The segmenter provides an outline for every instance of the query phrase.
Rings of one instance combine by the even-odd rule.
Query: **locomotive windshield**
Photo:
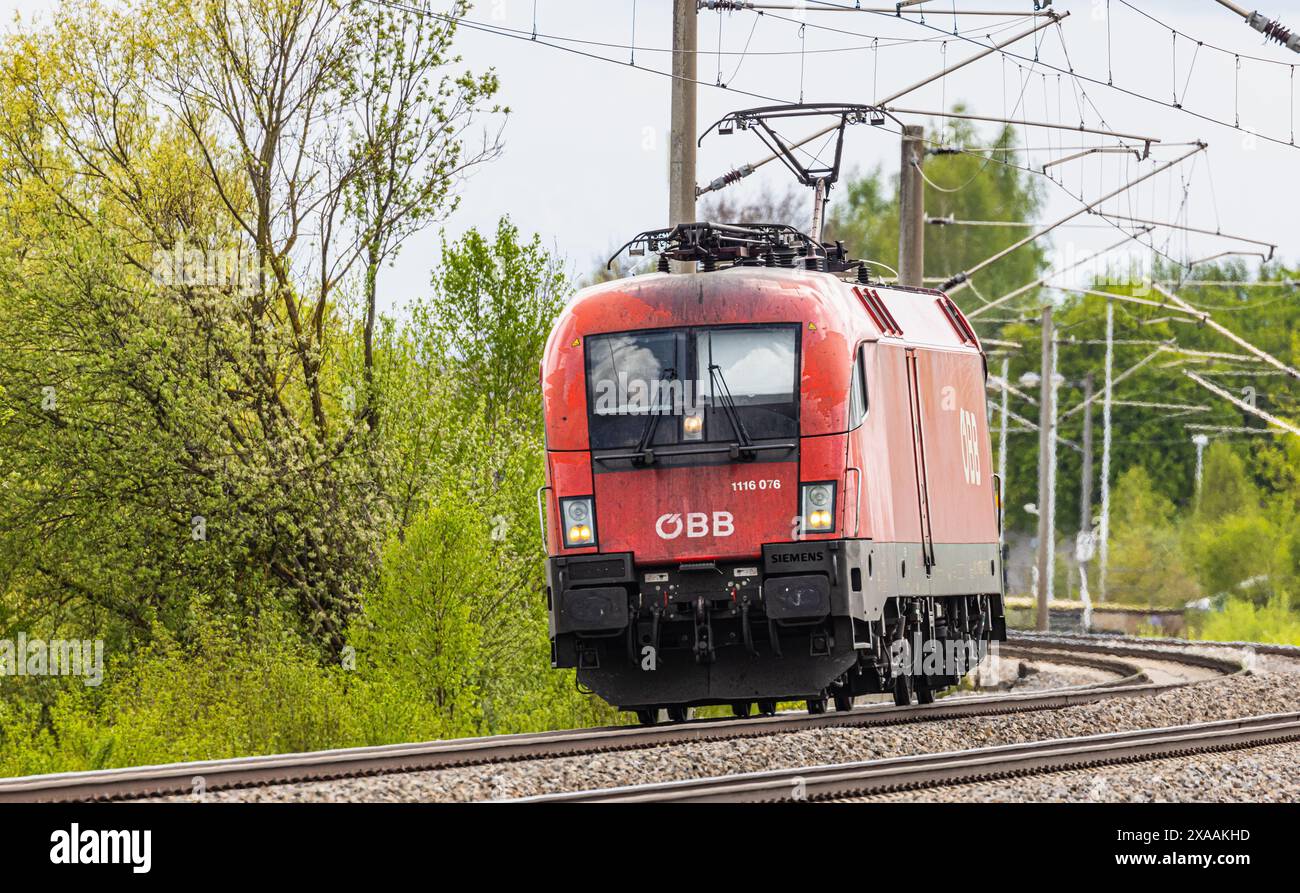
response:
[[[742,328],[699,331],[696,336],[697,369],[701,370],[699,385],[702,399],[710,404],[715,401],[714,387],[729,389],[738,406],[750,406],[794,403],[794,387],[795,331],[789,328],[751,328]],[[708,370],[715,370],[717,374],[709,375]]]
[[[707,452],[707,445],[738,443],[747,446],[753,442],[798,436],[797,389],[798,326],[794,325],[755,325],[649,331],[591,336],[586,341],[589,393],[591,447],[596,450],[683,447],[682,452]]]

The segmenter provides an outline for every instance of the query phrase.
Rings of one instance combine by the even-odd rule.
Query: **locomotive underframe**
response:
[[[845,539],[765,544],[761,559],[693,562],[664,566],[637,566],[631,553],[558,557],[547,561],[553,667],[576,667],[579,682],[619,708],[633,710],[791,700],[825,701],[895,690],[901,678],[909,689],[931,692],[957,683],[986,653],[988,641],[1005,639],[1001,561],[996,544],[933,544],[933,563],[927,567],[921,544]]]

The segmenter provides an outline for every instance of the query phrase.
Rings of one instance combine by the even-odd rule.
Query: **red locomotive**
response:
[[[990,640],[1005,638],[997,485],[991,466],[985,395],[986,362],[977,335],[955,304],[939,291],[872,285],[864,266],[786,226],[697,224],[643,234],[628,244],[659,252],[661,272],[596,285],[580,292],[559,317],[541,363],[547,458],[544,523],[548,548],[548,603],[553,667],[576,667],[579,681],[609,702],[654,722],[662,708],[678,720],[694,705],[730,704],[738,715],[775,712],[777,701],[805,700],[810,711],[851,708],[855,695],[892,691],[897,703],[928,702],[978,662]],[[704,269],[684,274],[666,272],[669,260],[694,260]]]

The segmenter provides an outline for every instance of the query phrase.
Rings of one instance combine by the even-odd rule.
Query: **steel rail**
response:
[[[1246,641],[1196,640],[1168,637],[1149,637],[1104,633],[1100,634],[1044,633],[1016,630],[1015,642],[1046,646],[1084,644],[1104,647],[1106,642],[1126,645],[1170,647],[1180,649],[1196,647],[1238,650],[1300,659],[1300,645],[1269,643],[1256,643]]]
[[[1190,683],[1155,684],[1135,665],[1079,656],[1112,654],[1123,648],[1131,656],[1165,660],[1165,652],[1154,655],[1139,648],[1071,641],[1043,643],[1015,638],[1001,651],[1025,657],[1095,666],[1123,676],[1120,680],[1037,693],[946,698],[932,704],[902,707],[871,705],[849,711],[814,715],[799,713],[735,719],[701,720],[664,725],[567,730],[202,761],[0,779],[0,802],[58,802],[125,799],[187,794],[200,785],[204,791],[318,781],[534,759],[594,754],[707,741],[738,739],[825,728],[857,728],[1055,709],[1112,698],[1152,694]],[[1243,671],[1240,663],[1172,652],[1167,661],[1214,667],[1225,673]]]
[[[1293,712],[1178,726],[1012,744],[937,754],[927,754],[682,781],[522,798],[519,802],[770,802],[836,799],[916,789],[942,787],[1021,776],[1268,745],[1300,740],[1300,713]]]

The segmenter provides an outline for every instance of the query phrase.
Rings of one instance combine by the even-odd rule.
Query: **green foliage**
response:
[[[538,236],[524,243],[516,227],[504,216],[492,241],[471,228],[457,243],[443,243],[440,270],[433,282],[433,294],[415,308],[415,325],[427,328],[449,359],[461,407],[479,403],[489,429],[495,434],[505,426],[534,436],[541,433],[541,392],[538,372],[541,354],[552,323],[563,303],[570,286],[558,263],[542,247]]]
[[[1183,560],[1179,534],[1173,522],[1173,505],[1153,489],[1150,477],[1142,466],[1135,466],[1121,476],[1112,495],[1116,508],[1113,518],[1107,585],[1108,600],[1131,604],[1146,604],[1155,607],[1177,607],[1200,596],[1198,584]]]
[[[1197,620],[1196,632],[1199,639],[1218,641],[1238,641],[1283,644],[1300,644],[1300,614],[1290,605],[1286,596],[1279,594],[1260,606],[1248,600],[1233,599],[1228,601],[1222,611],[1210,612]]]
[[[1203,480],[1202,490],[1197,501],[1197,510],[1202,519],[1213,521],[1234,514],[1254,514],[1259,508],[1259,495],[1247,475],[1244,460],[1225,442],[1216,442],[1207,449],[1204,457]]]
[[[543,476],[537,367],[549,327],[570,288],[555,258],[504,220],[491,238],[472,231],[444,248],[430,291],[403,324],[377,316],[378,272],[411,233],[450,212],[467,169],[496,152],[470,132],[498,88],[495,75],[458,72],[454,20],[335,0],[253,0],[245,4],[151,0],[104,9],[90,0],[70,0],[46,27],[19,31],[0,47],[0,449],[0,634],[103,638],[112,677],[95,690],[44,678],[6,686],[1,720],[13,771],[92,766],[551,726],[606,717],[573,689],[572,675],[550,672],[534,496]]]
[[[483,622],[490,621],[490,611],[484,610],[492,599],[492,567],[484,559],[481,547],[485,524],[471,506],[453,492],[420,515],[385,548],[381,583],[367,601],[360,629],[349,638],[357,650],[359,660],[419,702],[427,702],[445,722],[451,734],[469,734],[477,727],[480,717],[478,685],[483,657]]]
[[[1295,588],[1298,581],[1294,516],[1283,502],[1265,511],[1239,457],[1222,442],[1207,451],[1203,494],[1197,512],[1180,514],[1172,501],[1157,491],[1152,477],[1143,466],[1133,466],[1121,476],[1112,493],[1113,506],[1107,592],[1108,600],[1173,608],[1206,595],[1263,605]]]
[[[169,761],[205,759],[450,737],[474,728],[430,700],[423,686],[360,662],[355,671],[339,665],[323,665],[290,627],[265,617],[254,629],[209,624],[191,644],[182,646],[162,632],[147,649],[111,660],[102,687],[90,688],[75,680],[66,682],[46,705],[17,691],[0,702],[0,775],[86,770]]]
[[[162,632],[145,651],[111,660],[100,688],[87,688],[78,680],[69,681],[44,708],[36,701],[13,696],[0,703],[0,770],[8,774],[95,769],[165,760],[182,760],[288,751],[355,740],[357,731],[348,727],[346,686],[340,673],[322,668],[308,651],[266,628],[240,634],[214,625],[205,629],[192,645],[181,646]]]
[[[1295,541],[1294,528],[1279,525],[1257,512],[1227,516],[1193,526],[1189,539],[1200,578],[1208,593],[1216,594],[1232,593],[1262,604],[1273,594],[1292,589],[1297,579],[1293,552]]]
[[[1141,532],[1145,530],[1163,528],[1171,525],[1174,517],[1174,506],[1168,498],[1154,490],[1150,474],[1143,466],[1135,466],[1121,475],[1112,494],[1114,507],[1111,522],[1113,532],[1117,535]]]
[[[983,158],[969,153],[932,155],[923,162],[925,216],[966,220],[1034,221],[1043,201],[1041,182],[1025,171],[999,162],[1005,151],[991,151]],[[898,256],[897,180],[886,182],[878,167],[865,175],[848,178],[843,193],[834,195],[827,224],[827,238],[844,239],[855,255],[896,267]],[[963,271],[1021,239],[1029,230],[1010,227],[927,226],[925,230],[925,276],[945,278]],[[974,290],[992,299],[1037,279],[1045,267],[1046,249],[1042,243],[1031,243],[990,266],[974,280]],[[928,149],[941,145],[987,145],[997,150],[1015,147],[1015,129],[1006,126],[990,144],[969,122],[953,121],[950,125],[928,132]],[[970,291],[954,295],[965,310],[980,304]]]
[[[1266,428],[1266,424],[1199,386],[1182,372],[1191,370],[1241,397],[1243,388],[1253,388],[1259,408],[1286,418],[1296,418],[1299,393],[1288,376],[1257,375],[1267,369],[1260,363],[1217,361],[1183,356],[1160,348],[1160,344],[1197,351],[1242,354],[1241,350],[1217,332],[1163,309],[1115,301],[1114,374],[1119,374],[1145,361],[1140,371],[1116,385],[1115,400],[1184,405],[1187,410],[1118,405],[1113,411],[1112,487],[1123,471],[1138,464],[1147,470],[1155,490],[1167,498],[1181,516],[1194,508],[1196,456],[1191,430],[1183,425]],[[1064,381],[1058,392],[1060,437],[1075,444],[1081,443],[1084,411],[1071,411],[1082,402],[1084,377],[1091,373],[1096,394],[1103,386],[1106,298],[1069,293],[1056,302],[1054,315],[1059,338],[1059,368]],[[1290,333],[1300,328],[1300,305],[1287,287],[1233,288],[1210,285],[1177,289],[1195,307],[1204,308],[1234,332],[1292,366],[1300,365],[1300,354]],[[1211,441],[1227,443],[1241,462],[1247,485],[1230,499],[1248,499],[1252,487],[1260,503],[1285,502],[1295,511],[1300,493],[1300,438],[1210,431]],[[1007,521],[1014,530],[1031,531],[1036,521],[1019,507],[1037,500],[1037,434],[1030,432],[1009,435]],[[1072,534],[1080,517],[1081,452],[1065,446],[1058,448],[1057,519],[1062,532]],[[1041,334],[1036,319],[1002,325],[995,335],[986,323],[980,333],[1024,345],[1010,354],[1009,377],[1013,382],[1026,372],[1039,372]],[[1098,275],[1094,288],[1159,302],[1160,293],[1140,281],[1126,282],[1127,270],[1114,278]],[[1198,268],[1196,276],[1208,280],[1252,280],[1244,265]],[[1093,404],[1094,455],[1093,476],[1097,481],[1102,410],[1100,399]],[[1012,398],[1011,410],[1036,418],[1037,408]],[[1266,268],[1259,273],[1265,282],[1293,275],[1282,269]],[[1206,452],[1206,475],[1219,474],[1216,465],[1227,458]],[[1176,277],[1180,271],[1157,266],[1150,272],[1155,278]],[[1006,308],[1036,317],[1033,301]],[[1091,500],[1094,519],[1101,499],[1097,482]],[[1207,479],[1204,492],[1213,504],[1218,498]],[[1237,487],[1238,481],[1228,480],[1223,486]],[[1001,373],[992,360],[991,371]]]
[[[281,612],[270,601],[244,621],[196,586],[183,639],[155,622],[139,647],[113,647],[103,686],[88,689],[78,681],[27,679],[9,687],[0,710],[0,772],[51,771],[611,723],[614,711],[575,690],[573,673],[550,670],[541,541],[536,528],[535,492],[544,478],[536,396],[520,394],[491,406],[493,387],[524,389],[512,376],[534,377],[546,331],[566,288],[550,256],[504,221],[492,243],[473,232],[445,250],[434,288],[449,299],[422,301],[408,325],[381,321],[375,359],[379,427],[368,455],[393,508],[376,582],[362,594],[362,610],[344,631],[339,660],[324,662],[297,630],[291,605]],[[345,330],[341,369],[359,368],[362,353],[359,326]],[[473,331],[458,326],[473,301],[481,302]],[[483,389],[482,378],[500,382]]]

